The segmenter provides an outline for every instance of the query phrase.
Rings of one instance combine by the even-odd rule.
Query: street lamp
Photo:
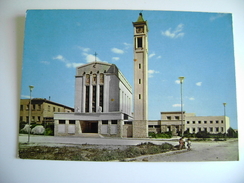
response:
[[[182,86],[184,78],[185,77],[180,76],[182,77],[179,77],[180,82],[181,86],[181,137],[183,137],[183,132],[184,134],[183,129],[183,99],[182,95],[183,91],[183,86],[182,88],[183,84]]]
[[[29,118],[28,123],[29,127],[28,134],[28,142],[27,143],[31,142],[30,141],[30,135],[31,127],[30,129],[31,119],[31,93],[34,87],[35,86],[30,85],[29,87],[30,91],[30,96],[29,109]]]
[[[225,131],[225,135],[227,133],[226,124],[226,107],[227,103],[223,103],[224,109],[224,119]]]

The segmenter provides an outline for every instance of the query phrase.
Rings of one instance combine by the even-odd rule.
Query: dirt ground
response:
[[[157,145],[150,143],[143,143],[135,146],[131,145],[100,145],[82,144],[74,145],[60,144],[54,147],[53,144],[47,145],[28,144],[22,143],[19,144],[19,158],[26,159],[32,159],[53,160],[60,160],[83,161],[106,161],[117,160],[124,161],[128,158],[134,158],[143,155],[163,153],[168,151],[177,150],[177,148],[172,145],[168,143],[162,143],[162,145]]]

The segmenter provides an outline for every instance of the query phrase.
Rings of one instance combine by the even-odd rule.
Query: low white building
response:
[[[84,133],[96,133],[111,136],[123,136],[123,129],[124,121],[131,120],[132,118],[132,89],[130,85],[123,75],[118,69],[116,65],[102,62],[93,62],[79,67],[76,69],[75,84],[75,113],[54,113],[55,125],[55,130],[54,135],[78,135]]]
[[[197,116],[193,113],[187,113],[183,112],[183,120],[181,120],[181,114],[180,110],[175,112],[161,112],[161,120],[149,120],[148,122],[149,132],[152,132],[159,133],[171,131],[174,135],[180,135],[181,130],[182,126],[184,131],[188,130],[190,134],[191,133],[196,133],[200,131],[206,131],[212,134],[222,133],[226,133],[230,126],[230,121],[229,117],[225,116]]]

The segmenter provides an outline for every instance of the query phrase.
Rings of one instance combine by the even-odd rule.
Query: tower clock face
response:
[[[144,32],[144,28],[142,27],[136,27],[136,33],[143,33]]]

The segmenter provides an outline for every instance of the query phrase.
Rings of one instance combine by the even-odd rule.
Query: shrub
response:
[[[210,136],[210,134],[206,131],[200,131],[196,133],[196,137],[199,138],[209,138]]]

